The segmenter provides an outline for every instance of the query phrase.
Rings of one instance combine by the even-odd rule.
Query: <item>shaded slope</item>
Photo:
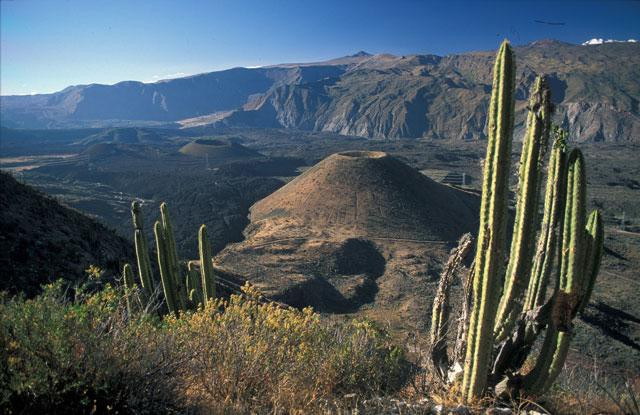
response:
[[[63,278],[69,282],[87,277],[84,271],[90,265],[97,265],[111,273],[119,272],[120,261],[133,257],[131,243],[93,220],[71,209],[64,207],[33,189],[19,183],[8,174],[0,173],[0,244],[0,290],[7,290],[11,293],[24,292],[28,295],[33,295],[38,291],[41,284]]]

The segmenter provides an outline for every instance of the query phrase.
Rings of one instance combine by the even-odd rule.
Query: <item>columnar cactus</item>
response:
[[[206,231],[206,227],[203,223],[199,229],[198,238],[199,249],[200,267],[201,280],[203,296],[203,299],[205,303],[209,300],[215,298],[215,277],[212,264],[211,251],[211,246]]]
[[[584,268],[585,218],[586,192],[586,183],[583,157],[579,149],[574,149],[568,157],[567,180],[567,196],[564,208],[562,244],[561,252],[564,254],[559,257],[559,268],[558,289],[554,295],[553,309],[542,350],[534,368],[525,379],[525,385],[532,394],[541,394],[553,383],[563,367],[571,338],[572,321],[578,310],[582,297],[583,285],[585,281]]]
[[[502,341],[512,329],[522,309],[520,299],[527,287],[534,249],[538,211],[538,201],[540,189],[541,168],[549,136],[551,112],[550,90],[544,77],[538,76],[534,83],[531,98],[530,96],[526,135],[524,139],[519,169],[519,179],[514,227],[509,260],[506,273],[503,292],[498,310],[495,328],[496,341]]]
[[[542,160],[548,140],[551,109],[549,89],[543,77],[537,78],[533,87],[519,172],[516,213],[509,260],[505,271],[505,234],[510,152],[513,130],[513,102],[515,65],[509,44],[506,40],[501,46],[496,59],[492,94],[489,112],[487,155],[485,161],[477,248],[469,279],[473,285],[468,328],[462,318],[458,333],[467,333],[462,386],[462,400],[471,401],[481,397],[491,388],[497,395],[523,391],[533,395],[542,393],[554,382],[564,363],[570,341],[573,317],[588,303],[598,271],[602,251],[603,229],[599,212],[593,212],[587,222],[585,217],[586,187],[583,155],[576,148],[566,157],[565,135],[558,130],[549,163],[544,210],[537,246],[534,241],[538,226],[538,208]],[[447,306],[436,300],[433,317],[434,359],[442,376],[446,381],[446,347],[443,343]],[[545,340],[533,369],[525,374],[521,369],[538,335],[546,327]],[[546,302],[546,294],[556,254],[559,262],[554,295]],[[446,286],[452,277],[443,272],[441,285]],[[442,289],[443,299],[448,297]]]
[[[210,244],[206,235],[206,228],[203,224],[199,233],[199,252],[202,265],[198,271],[193,260],[186,263],[179,261],[171,222],[166,202],[160,205],[161,219],[154,224],[154,232],[156,243],[158,265],[163,290],[168,310],[172,313],[196,307],[207,299],[215,298],[215,277],[211,260],[211,251]],[[136,251],[142,287],[153,287],[153,281],[146,243],[143,233],[141,208],[138,202],[132,202],[132,213],[133,221],[136,232]],[[153,288],[146,290],[147,294],[153,292]]]
[[[161,222],[160,221],[156,221],[154,228],[156,243],[159,270],[165,296],[167,307],[170,313],[176,313],[180,308],[178,297],[178,289],[176,285],[176,281],[177,277],[172,274],[173,268],[170,263],[170,255],[168,252],[167,243],[165,239],[165,232]]]
[[[195,266],[195,261],[189,261],[187,265],[186,289],[188,294],[188,298],[191,305],[195,307],[199,304],[201,304],[204,302],[203,297],[203,288],[201,284],[201,280],[200,273]]]
[[[558,246],[558,237],[560,230],[561,217],[565,194],[566,148],[565,135],[562,130],[556,128],[555,139],[549,162],[542,224],[526,297],[523,310],[529,311],[541,306],[545,299],[546,290]]]
[[[585,257],[583,274],[585,279],[585,287],[583,291],[583,296],[578,307],[578,312],[581,312],[588,303],[593,290],[596,278],[599,271],[603,251],[604,229],[601,213],[597,210],[593,210],[587,220],[585,240]]]
[[[510,168],[511,138],[513,131],[515,67],[514,56],[508,41],[504,41],[499,50],[494,67],[493,85],[489,115],[487,154],[484,164],[484,175],[480,214],[480,221],[473,275],[473,308],[471,313],[467,337],[467,344],[462,391],[465,401],[482,395],[485,391],[493,343],[493,329],[503,275],[507,208],[508,179]]]
[[[134,229],[134,239],[139,278],[146,297],[150,297],[155,290],[155,286],[153,281],[149,256],[147,241],[143,229],[143,221],[140,203],[137,201],[133,201],[131,207]]]

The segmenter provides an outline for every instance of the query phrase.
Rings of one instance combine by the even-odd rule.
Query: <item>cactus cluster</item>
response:
[[[568,155],[564,132],[558,129],[554,131],[554,142],[549,160],[542,218],[538,214],[543,163],[550,135],[551,105],[550,90],[545,78],[539,75],[534,82],[528,108],[528,115],[520,162],[513,233],[507,263],[506,236],[511,147],[513,132],[515,80],[515,59],[508,41],[503,41],[496,58],[488,124],[488,134],[476,254],[469,276],[472,292],[468,311],[469,321],[461,320],[462,332],[466,333],[461,392],[463,401],[474,401],[492,390],[496,395],[520,393],[538,396],[549,388],[563,367],[572,333],[572,320],[589,300],[598,271],[602,252],[603,232],[602,218],[598,211],[593,211],[586,219],[586,184],[584,159],[579,149],[573,149]],[[521,367],[533,349],[533,344],[545,328],[544,342],[532,370],[526,371]],[[439,333],[437,347],[433,351],[442,354],[442,305],[438,303],[434,310],[432,333]],[[553,293],[546,295],[557,260]],[[450,282],[451,276],[444,272],[442,279]]]
[[[183,262],[179,260],[171,221],[166,203],[162,203],[160,207],[161,219],[155,222],[153,229],[156,243],[157,260],[164,297],[167,308],[170,313],[175,313],[181,310],[193,309],[211,299],[215,298],[215,276],[212,264],[211,247],[204,224],[200,227],[198,235],[200,267],[198,272],[195,261]],[[138,274],[142,288],[142,293],[147,300],[152,297],[156,289],[156,283],[153,278],[147,243],[144,235],[142,214],[139,202],[135,201],[131,205],[134,229],[134,235]],[[130,265],[126,264],[123,271],[125,290],[130,290],[134,284]]]

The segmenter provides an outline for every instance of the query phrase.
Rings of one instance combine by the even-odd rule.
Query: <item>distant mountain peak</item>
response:
[[[366,57],[373,56],[373,55],[365,51],[361,50],[354,54],[349,56],[350,57]]]
[[[566,42],[565,42],[550,38],[544,38],[546,39],[542,39],[534,41],[530,43],[529,42],[529,46],[543,46],[562,45],[573,45],[573,44]]]

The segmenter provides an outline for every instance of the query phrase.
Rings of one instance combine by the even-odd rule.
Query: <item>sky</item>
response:
[[[240,66],[250,67],[287,62],[306,62],[324,60],[359,52],[399,54],[430,53],[441,55],[495,49],[505,36],[518,46],[547,37],[578,44],[593,38],[618,39],[640,38],[640,1],[560,1],[513,1],[325,0],[207,0],[199,1],[179,0],[127,1],[111,0],[0,0],[0,95],[53,93],[70,85],[97,83],[112,84],[126,79],[148,82]]]

